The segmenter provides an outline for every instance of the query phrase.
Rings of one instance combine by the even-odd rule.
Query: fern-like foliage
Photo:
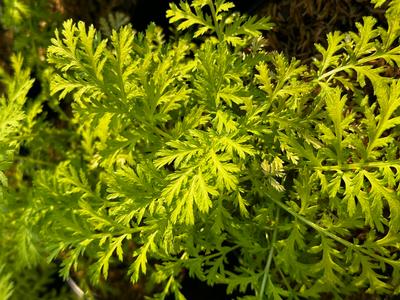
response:
[[[45,163],[30,157],[20,155],[21,149],[35,138],[34,130],[38,130],[37,117],[41,111],[40,102],[28,99],[27,94],[32,85],[33,81],[30,77],[30,70],[23,67],[24,63],[21,55],[16,55],[11,58],[13,68],[13,72],[10,76],[5,72],[1,73],[1,82],[5,92],[0,99],[0,208],[1,212],[0,219],[0,299],[19,299],[23,298],[35,300],[39,298],[46,299],[72,299],[66,292],[65,288],[58,290],[49,288],[55,278],[56,270],[51,266],[47,266],[44,262],[38,231],[38,217],[36,208],[32,204],[32,192],[26,181],[33,169],[37,169],[39,163]],[[29,295],[25,294],[29,290]]]
[[[263,30],[269,30],[273,27],[268,18],[245,17],[238,14],[233,14],[229,11],[235,6],[232,2],[221,0],[214,1],[210,0],[196,0],[191,3],[183,2],[179,5],[172,3],[170,5],[170,10],[166,11],[171,23],[178,23],[177,29],[180,31],[195,27],[194,34],[195,38],[205,35],[216,35],[217,39],[234,46],[243,46],[248,42],[249,38],[255,37],[256,38],[260,36]],[[205,11],[207,7],[208,12]]]
[[[13,285],[11,281],[11,275],[9,274],[4,274],[3,269],[5,267],[1,267],[0,270],[0,295],[1,299],[7,300],[10,299],[13,292]]]
[[[3,189],[7,184],[7,178],[3,172],[8,169],[12,160],[12,156],[19,144],[18,136],[24,123],[25,115],[23,107],[25,103],[27,94],[33,82],[29,77],[29,70],[25,70],[22,68],[23,60],[21,56],[12,56],[12,63],[14,71],[14,76],[11,78],[8,76],[2,79],[6,87],[6,94],[0,97],[0,201],[3,197]]]
[[[61,261],[60,272],[65,280],[72,276],[90,296],[90,286],[105,281],[116,270],[121,270],[134,283],[146,280],[158,287],[154,299],[164,299],[170,294],[184,300],[180,281],[184,273],[210,284],[226,284],[228,293],[234,292],[247,299],[320,298],[327,294],[339,298],[358,292],[391,295],[400,293],[399,234],[400,227],[399,182],[399,127],[400,85],[395,75],[400,62],[399,25],[396,0],[391,2],[386,14],[387,27],[378,27],[375,18],[365,17],[354,32],[328,34],[325,45],[315,45],[319,53],[308,66],[277,52],[263,51],[261,34],[272,27],[269,20],[242,16],[232,12],[233,4],[222,0],[200,0],[171,5],[166,15],[179,33],[167,40],[161,29],[152,23],[144,33],[137,33],[129,24],[107,33],[107,40],[92,26],[67,20],[56,33],[48,50],[48,62],[55,68],[49,90],[62,101],[72,101],[72,117],[65,126],[66,142],[58,142],[63,154],[33,171],[32,187],[10,189],[15,199],[28,199],[23,215],[25,222],[20,232],[20,255],[36,252],[38,261],[43,253],[51,261]],[[21,59],[15,58],[16,80],[8,85],[7,97],[2,97],[0,115],[0,178],[5,186],[4,171],[10,167],[11,155],[18,147],[22,123],[35,118],[39,109],[24,114],[25,95],[31,83],[20,67]],[[383,1],[373,1],[378,7]]]

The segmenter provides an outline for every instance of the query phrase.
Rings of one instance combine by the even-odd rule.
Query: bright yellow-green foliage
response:
[[[199,0],[170,5],[167,16],[178,32],[168,40],[154,23],[143,33],[136,33],[129,25],[116,30],[106,39],[92,26],[67,20],[56,33],[48,50],[48,61],[54,68],[50,84],[51,94],[72,103],[73,116],[62,131],[52,136],[63,153],[48,164],[28,165],[33,184],[20,188],[10,187],[12,197],[6,195],[2,210],[12,214],[13,200],[23,196],[25,208],[16,214],[22,216],[26,228],[18,237],[24,240],[21,255],[36,251],[35,257],[61,261],[61,274],[65,280],[83,270],[85,277],[75,277],[82,285],[97,284],[115,268],[122,269],[133,284],[143,278],[162,289],[153,299],[164,299],[171,293],[178,299],[185,299],[180,290],[182,271],[210,285],[226,284],[228,293],[243,299],[318,299],[329,294],[339,299],[359,292],[393,296],[400,293],[400,153],[400,80],[396,76],[400,62],[400,1],[392,1],[386,13],[387,27],[379,27],[374,17],[366,17],[356,25],[356,32],[330,32],[324,45],[316,45],[319,53],[308,66],[277,52],[265,52],[261,34],[273,27],[267,19],[248,18],[232,12],[233,4],[222,0]],[[0,172],[9,168],[13,153],[20,145],[22,131],[29,137],[35,126],[46,132],[44,119],[32,124],[40,109],[28,110],[24,107],[25,95],[31,84],[21,67],[22,59],[15,57],[15,78],[7,83],[7,96],[0,103]],[[8,183],[4,173],[0,173],[2,185]],[[371,1],[378,7],[385,1]],[[28,145],[39,146],[31,139]]]
[[[7,92],[7,97],[4,96],[0,98],[0,184],[0,200],[3,196],[3,187],[6,186],[8,181],[3,172],[8,168],[12,160],[13,151],[18,145],[18,134],[21,130],[25,116],[23,109],[26,99],[26,95],[32,85],[32,80],[29,80],[29,72],[22,70],[22,57],[12,57],[13,65],[15,71],[14,78],[6,80]]]

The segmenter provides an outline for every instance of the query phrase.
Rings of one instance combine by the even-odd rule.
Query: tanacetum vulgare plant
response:
[[[28,137],[24,145],[30,152],[25,158],[14,159],[14,169],[22,165],[30,172],[31,180],[14,180],[11,168],[9,191],[2,196],[3,209],[11,214],[22,192],[25,207],[21,211],[26,229],[17,237],[25,240],[25,248],[37,252],[38,262],[44,257],[57,262],[64,280],[72,278],[91,300],[92,290],[113,289],[109,274],[118,272],[129,277],[130,284],[139,283],[147,287],[147,294],[154,299],[164,299],[171,294],[177,299],[186,299],[181,290],[181,278],[189,276],[211,285],[224,284],[229,298],[252,299],[341,299],[354,294],[395,295],[400,293],[400,206],[399,197],[400,163],[399,158],[400,82],[397,77],[400,60],[400,1],[391,1],[386,12],[387,24],[378,27],[374,18],[365,16],[353,32],[328,34],[326,44],[315,45],[319,53],[308,66],[277,52],[266,52],[262,34],[273,27],[269,20],[232,14],[233,4],[224,0],[197,0],[170,5],[167,16],[176,30],[167,40],[160,29],[152,24],[145,33],[136,33],[129,25],[113,31],[110,37],[104,38],[91,26],[69,20],[56,32],[48,51],[48,61],[54,68],[50,87],[52,94],[72,103],[70,122],[60,125],[60,132],[49,137],[57,141],[54,152],[33,149],[39,145]],[[0,137],[0,166],[4,172],[18,146],[19,124],[31,115],[22,112],[25,88],[16,94],[9,90],[9,96],[1,101],[0,130],[6,130],[5,140]],[[46,120],[31,114],[38,123],[29,127],[46,132]],[[18,105],[16,114],[2,113],[14,105]],[[386,2],[374,0],[377,7]],[[1,173],[3,186],[8,182]],[[34,165],[40,159],[48,162]]]

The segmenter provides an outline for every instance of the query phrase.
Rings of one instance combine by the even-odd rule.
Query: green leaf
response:
[[[370,127],[369,140],[368,146],[366,150],[372,152],[376,148],[381,147],[387,145],[390,141],[392,137],[382,137],[382,135],[385,131],[394,127],[400,124],[400,116],[392,117],[395,111],[399,108],[400,104],[400,81],[395,81],[389,86],[382,84],[380,85],[379,89],[376,90],[378,103],[380,108],[380,112],[378,118],[375,118],[379,121]]]
[[[374,17],[363,17],[363,24],[359,23],[355,23],[358,30],[358,34],[350,33],[355,42],[354,54],[357,59],[364,55],[367,55],[371,53],[376,51],[373,39],[377,37],[378,33],[378,30],[374,29],[375,25],[377,21]]]
[[[208,156],[208,160],[211,166],[211,170],[216,177],[217,182],[216,182],[219,189],[235,190],[238,184],[238,178],[237,174],[240,170],[238,166],[232,163],[228,163],[229,157],[228,155],[218,155],[212,151]]]
[[[147,257],[149,254],[149,252],[155,252],[156,250],[156,245],[154,240],[158,232],[154,232],[146,238],[146,242],[134,253],[135,260],[133,264],[130,265],[129,271],[131,274],[131,281],[134,283],[138,281],[141,273],[146,274],[147,268]]]
[[[198,37],[204,34],[209,31],[214,32],[214,26],[209,16],[203,14],[201,8],[209,3],[196,1],[191,5],[195,8],[195,12],[193,12],[189,4],[185,2],[181,2],[179,6],[173,3],[170,4],[170,8],[167,12],[167,18],[169,18],[170,23],[174,23],[179,22],[179,25],[177,27],[178,30],[185,30],[195,25],[199,26],[194,35],[194,37]]]
[[[314,45],[317,49],[322,55],[322,61],[315,60],[314,62],[318,69],[318,75],[320,76],[326,72],[330,68],[334,68],[339,65],[340,57],[339,50],[343,49],[344,45],[343,41],[346,36],[337,31],[327,34],[327,42],[328,44],[326,50],[322,45],[318,44]]]
[[[195,175],[192,179],[191,185],[190,190],[191,188],[191,192],[194,196],[194,199],[197,206],[200,212],[202,212],[207,213],[211,207],[212,205],[211,198],[210,200],[209,194],[214,195],[212,196],[217,196],[218,194],[217,190],[212,186],[209,186],[206,181],[202,173],[199,168],[198,174]]]
[[[11,274],[5,274],[4,270],[4,266],[1,266],[0,269],[0,298],[6,300],[11,299],[12,295],[13,295],[14,285],[12,281],[11,280]]]
[[[108,277],[108,275],[110,260],[115,251],[115,254],[116,252],[118,258],[122,263],[123,259],[123,254],[122,243],[123,243],[125,239],[130,239],[130,235],[126,234],[123,235],[119,237],[114,237],[110,239],[108,247],[106,251],[98,253],[98,259],[97,263],[92,267],[96,269],[95,274],[96,272],[95,278],[97,278],[96,282],[100,281],[99,280],[99,279],[101,272],[106,280]]]

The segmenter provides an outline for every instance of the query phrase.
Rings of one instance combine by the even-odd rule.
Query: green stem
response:
[[[272,261],[272,260],[274,253],[274,244],[276,240],[277,234],[277,229],[279,221],[279,207],[278,207],[276,216],[275,227],[273,234],[271,246],[268,257],[267,262],[265,266],[262,282],[259,293],[259,300],[262,300],[264,295],[266,285]]]
[[[326,236],[331,238],[337,242],[341,244],[358,252],[388,264],[392,264],[391,259],[372,253],[360,245],[356,245],[330,232],[326,229],[308,220],[308,219],[293,211],[288,207],[277,200],[273,198],[276,198],[272,195],[267,196],[276,204],[287,212],[307,225],[311,227],[320,233]]]
[[[151,122],[147,120],[140,119],[139,121],[143,123],[143,124],[147,126],[147,128],[155,134],[161,137],[165,138],[169,140],[171,140],[174,138],[166,132],[165,132],[156,126],[156,124],[154,124]]]
[[[222,41],[222,35],[220,30],[219,23],[217,19],[217,16],[213,1],[209,1],[209,5],[212,15],[215,28],[216,33],[218,38],[218,40]]]
[[[209,260],[222,255],[225,255],[230,252],[236,249],[240,248],[240,246],[239,245],[235,245],[224,251],[220,251],[216,253],[208,255],[204,255],[204,260]],[[178,260],[180,261],[184,261],[186,262],[191,260],[195,260],[199,259],[197,257],[193,258],[191,258],[187,252],[184,252],[180,257]]]
[[[313,167],[314,169],[324,171],[347,171],[364,169],[369,168],[376,168],[389,167],[397,165],[399,165],[399,161],[378,161],[374,162],[363,162],[348,164],[340,166],[337,165],[333,166],[323,166]]]
[[[332,76],[341,71],[343,71],[347,69],[350,69],[354,66],[352,65],[344,65],[346,66],[339,67],[325,73],[318,77],[317,81],[323,81],[321,80],[327,77],[331,77],[327,80],[329,82]]]
[[[346,246],[352,248],[356,247],[356,245],[355,245],[340,237],[339,237],[325,229],[325,228],[321,227],[313,222],[309,221],[308,219],[293,211],[288,207],[276,200],[272,198],[270,199],[290,214],[292,215],[317,231],[321,233]]]
[[[17,160],[28,162],[29,162],[41,165],[51,166],[55,166],[55,164],[53,163],[40,160],[29,157],[21,156],[16,155],[18,156],[14,156],[14,159]]]

